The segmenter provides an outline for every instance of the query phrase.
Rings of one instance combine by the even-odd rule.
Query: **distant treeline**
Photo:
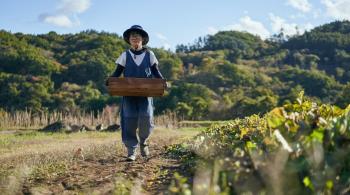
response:
[[[156,114],[171,111],[186,119],[226,119],[245,116],[255,113],[263,113],[296,98],[300,90],[304,90],[306,97],[317,102],[329,103],[344,107],[350,102],[350,21],[336,21],[315,28],[301,35],[287,37],[281,32],[266,40],[245,32],[225,31],[199,38],[195,43],[187,45],[178,45],[175,53],[162,49],[152,48],[159,60],[162,73],[173,84],[164,98],[155,98]],[[0,108],[7,111],[31,109],[35,112],[44,112],[56,110],[67,112],[74,112],[83,110],[92,111],[102,110],[107,104],[118,104],[121,98],[109,96],[104,85],[105,81],[115,68],[115,60],[128,46],[118,34],[89,30],[74,34],[66,34],[60,35],[54,32],[40,35],[13,33],[2,30],[0,36]]]

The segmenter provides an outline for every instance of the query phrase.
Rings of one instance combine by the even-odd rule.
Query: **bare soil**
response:
[[[151,154],[149,158],[144,158],[139,155],[136,161],[132,162],[126,161],[125,150],[117,150],[109,155],[99,155],[92,158],[85,158],[78,153],[76,158],[72,163],[68,164],[64,173],[55,176],[34,178],[28,177],[24,181],[20,191],[23,194],[127,194],[131,191],[131,194],[166,194],[166,193],[174,172],[181,171],[179,160],[170,158],[166,154],[166,147],[172,144],[181,142],[185,139],[195,135],[195,131],[190,132],[171,130],[171,132],[158,131],[151,136],[150,141],[150,150]]]

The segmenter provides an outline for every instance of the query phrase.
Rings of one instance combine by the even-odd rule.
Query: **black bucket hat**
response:
[[[149,39],[148,33],[144,30],[143,29],[140,25],[134,25],[132,26],[123,33],[123,37],[125,41],[129,44],[130,44],[129,39],[131,31],[132,32],[136,32],[140,33],[143,38],[143,43],[141,44],[146,45],[148,43]]]

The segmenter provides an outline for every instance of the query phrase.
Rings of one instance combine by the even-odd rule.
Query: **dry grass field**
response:
[[[64,133],[45,133],[32,130],[28,131],[0,131],[0,194],[130,194],[158,194],[167,190],[172,174],[180,169],[178,160],[169,158],[165,154],[166,147],[172,144],[180,143],[198,133],[198,129],[180,129],[156,128],[150,139],[150,148],[151,154],[150,158],[145,159],[140,156],[135,162],[127,162],[125,156],[126,151],[122,144],[120,132],[84,132],[68,134]]]

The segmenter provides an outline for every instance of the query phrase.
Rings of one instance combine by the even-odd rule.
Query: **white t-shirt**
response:
[[[134,59],[135,64],[139,66],[142,62],[145,56],[146,52],[144,52],[138,55],[133,54],[130,50],[123,52],[116,61],[116,62],[114,63],[119,64],[125,67],[126,61],[126,52],[128,52],[131,54],[133,61]],[[154,64],[158,64],[158,61],[154,53],[152,53],[154,52],[149,50],[150,56],[150,61],[151,67]]]

